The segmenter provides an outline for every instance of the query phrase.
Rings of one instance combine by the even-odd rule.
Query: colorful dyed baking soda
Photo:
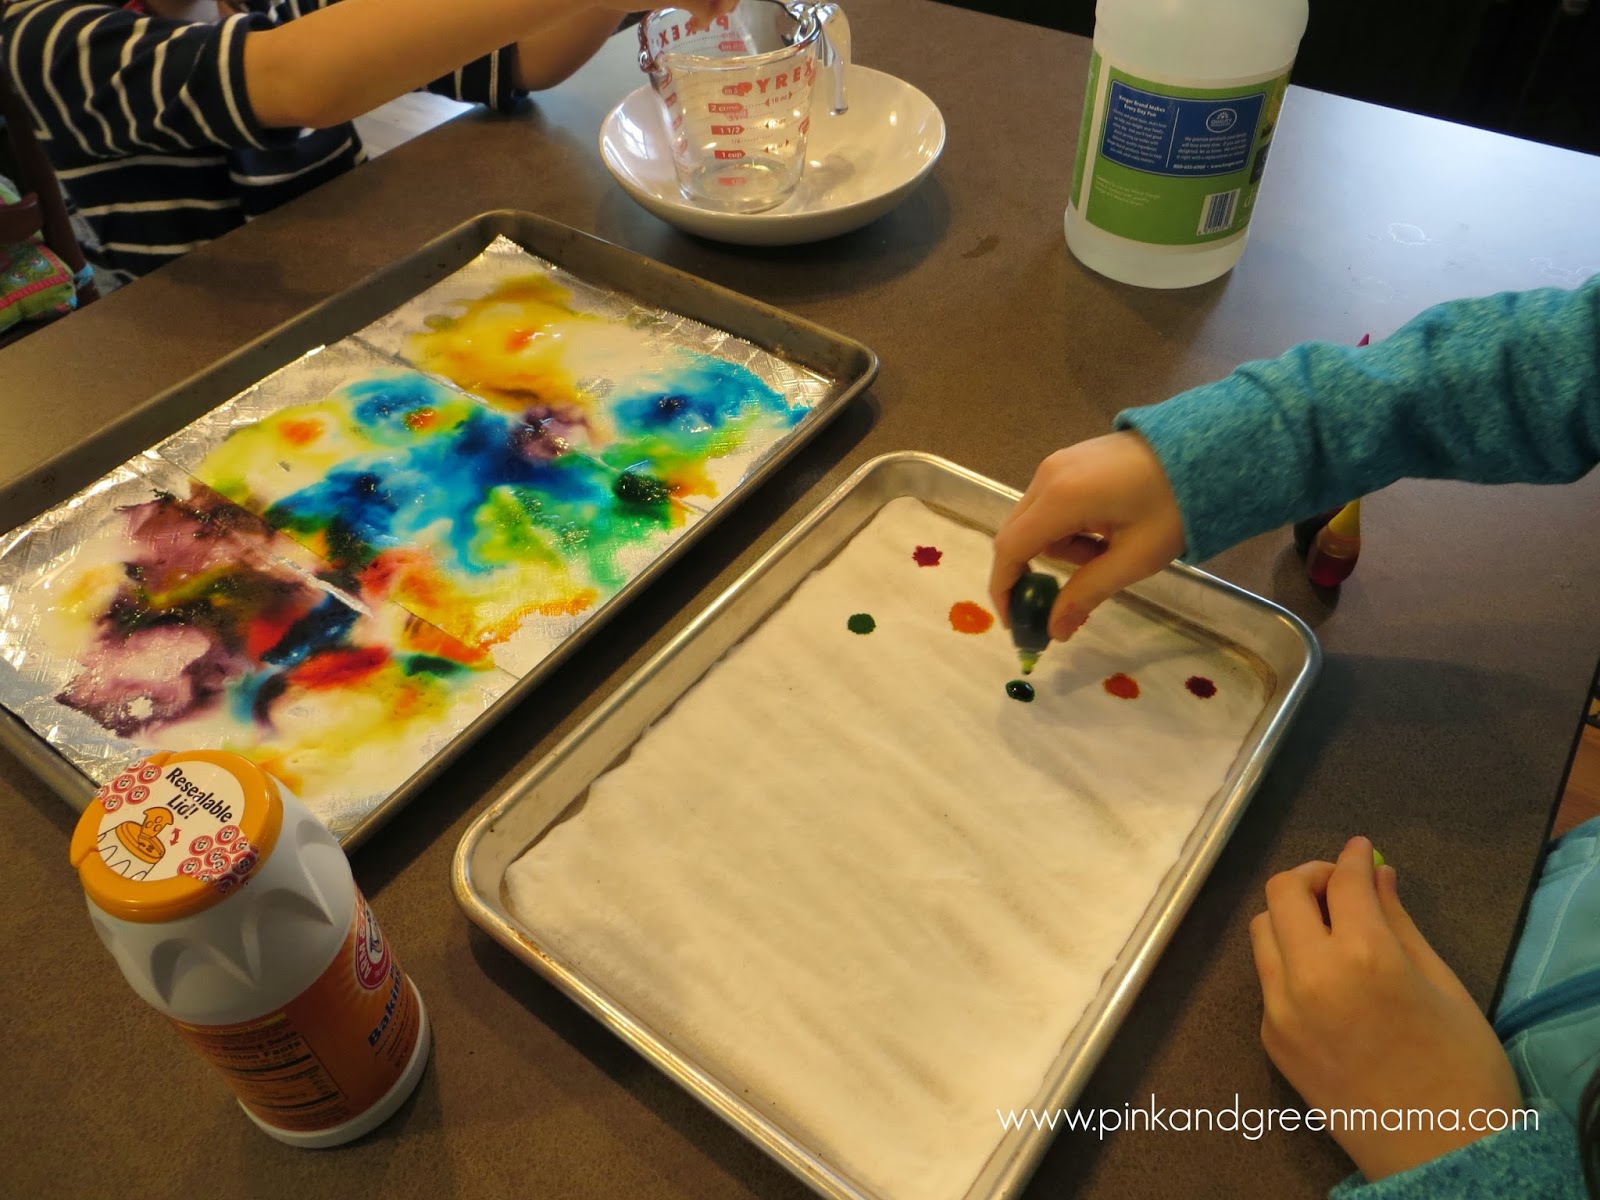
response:
[[[322,1147],[345,1143],[376,1128],[408,1098],[425,1070],[431,1037],[427,1013],[353,880],[348,862],[334,837],[292,793],[250,761],[221,751],[160,753],[139,762],[102,787],[85,810],[71,840],[70,859],[86,892],[91,923],[136,993],[168,1018],[182,1037],[224,1077],[248,1116],[270,1136],[293,1146]],[[112,1098],[115,1107],[138,1110],[139,1099]]]
[[[1009,596],[1008,611],[1013,641],[1018,651],[1022,674],[1030,674],[1051,640],[1048,629],[1051,610],[1059,592],[1059,583],[1052,575],[1030,571],[1022,576],[1013,587]]]

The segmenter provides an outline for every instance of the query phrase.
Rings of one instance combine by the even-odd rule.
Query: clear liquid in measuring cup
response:
[[[798,45],[791,42],[794,22],[781,8],[763,3],[742,5],[729,17],[716,18],[709,28],[695,23],[681,10],[664,10],[650,14],[640,28],[649,71],[669,126],[680,190],[691,203],[725,212],[752,213],[778,206],[795,190],[803,170],[816,66],[814,34]]]
[[[680,189],[690,201],[730,212],[757,212],[781,204],[794,190],[802,173],[814,69],[794,68],[794,79],[784,78],[788,72],[774,72],[765,90],[729,97],[716,88],[716,98],[702,101],[715,120],[686,124],[678,139]]]
[[[795,168],[775,159],[757,158],[737,165],[709,164],[692,169],[679,188],[689,200],[733,212],[759,212],[780,204],[794,189]]]

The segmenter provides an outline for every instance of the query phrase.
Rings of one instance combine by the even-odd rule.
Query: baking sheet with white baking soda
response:
[[[1070,643],[1051,647],[1032,676],[1033,700],[1019,699],[1016,653],[985,597],[991,536],[1015,495],[938,459],[897,454],[867,466],[470,829],[457,855],[457,893],[472,916],[820,1191],[834,1196],[945,1200],[1000,1195],[1032,1170],[1050,1130],[1004,1128],[1001,1113],[1061,1107],[1076,1094],[1237,819],[1319,663],[1310,631],[1283,610],[1199,572],[1177,566],[1099,610]]]

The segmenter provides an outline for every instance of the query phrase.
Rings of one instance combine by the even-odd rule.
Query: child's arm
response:
[[[342,0],[316,12],[244,39],[243,69],[254,113],[263,125],[324,127],[341,123],[509,44],[529,40],[535,61],[526,69],[530,78],[560,79],[578,66],[569,53],[546,56],[537,49],[538,31],[557,26],[567,51],[579,51],[608,19],[613,30],[626,10],[607,7],[602,0],[463,0],[448,4],[435,0]],[[704,19],[732,8],[734,0],[687,0],[685,7]]]
[[[0,6],[0,41],[14,85],[53,144],[50,152],[57,165],[137,155],[164,155],[241,147],[266,148],[292,142],[300,131],[268,131],[253,119],[240,82],[241,48],[248,29],[271,28],[267,18],[243,14],[215,24],[142,16],[126,9],[71,0],[17,0]]]
[[[528,91],[544,90],[561,83],[591,58],[616,31],[624,14],[610,9],[592,9],[567,15],[519,40],[516,45],[516,71],[518,87]]]
[[[107,4],[83,4],[79,0],[14,0],[0,5],[0,51],[36,121],[62,149],[54,157],[84,160],[291,144],[303,128],[332,126],[475,62],[520,58],[521,39],[533,46],[529,81],[553,80],[578,65],[560,55],[582,53],[595,29],[621,20],[621,14],[584,0],[342,0],[276,27],[267,18],[245,12],[213,24],[149,17]],[[704,16],[733,0],[691,0]],[[546,50],[535,31],[553,24],[559,27]],[[497,102],[504,88],[488,82],[484,98]],[[496,55],[502,47],[519,45],[517,56]]]
[[[1386,486],[1400,478],[1444,478],[1486,483],[1554,483],[1575,481],[1600,461],[1600,280],[1599,275],[1574,291],[1547,289],[1445,303],[1424,312],[1381,343],[1361,349],[1316,342],[1300,346],[1276,360],[1246,364],[1225,379],[1157,406],[1120,413],[1117,426],[1138,430],[1154,448],[1181,499],[1189,560],[1204,559],[1248,537]]]
[[[1052,637],[1066,638],[1104,598],[1163,567],[1175,555],[1200,561],[1244,539],[1410,476],[1492,482],[1554,483],[1576,480],[1600,461],[1600,276],[1574,291],[1550,289],[1451,302],[1429,309],[1381,343],[1361,350],[1317,342],[1297,347],[1277,360],[1245,364],[1223,381],[1195,389],[1159,405],[1119,413],[1120,432],[1061,450],[1047,458],[997,538],[990,593],[1002,614],[1012,585],[1036,554],[1068,555],[1077,533],[1103,534],[1105,551],[1077,571],[1059,596],[1051,619]]]

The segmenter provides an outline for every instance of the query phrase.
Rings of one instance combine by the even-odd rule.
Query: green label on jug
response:
[[[1092,57],[1070,202],[1090,224],[1115,235],[1150,244],[1185,246],[1221,241],[1241,234],[1248,223],[1286,90],[1288,74],[1229,88],[1186,88],[1144,80],[1104,64],[1097,50]]]

